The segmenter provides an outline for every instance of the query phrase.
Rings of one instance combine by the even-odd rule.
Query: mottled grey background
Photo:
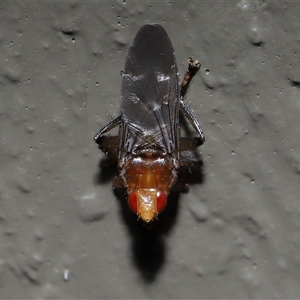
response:
[[[300,141],[299,137],[300,89],[299,51],[300,47],[300,3],[295,1],[243,1],[80,1],[54,1],[48,2],[6,1],[0,2],[0,127],[1,135],[0,158],[0,298],[60,299],[113,298],[169,298],[300,298],[300,183]],[[111,188],[111,167],[104,163],[99,169],[99,162],[104,158],[92,140],[98,129],[119,113],[120,75],[128,46],[138,29],[145,23],[159,23],[165,27],[174,45],[181,74],[185,71],[187,57],[192,56],[199,59],[202,64],[200,73],[194,81],[186,100],[200,120],[208,141],[200,148],[204,162],[203,174],[196,174],[189,193],[174,198],[152,231],[145,230],[128,210],[120,195],[114,194]]]

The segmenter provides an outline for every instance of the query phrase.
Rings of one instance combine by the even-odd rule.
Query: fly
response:
[[[181,151],[186,151],[194,149],[204,143],[205,139],[201,126],[183,100],[192,77],[196,74],[200,67],[200,63],[189,58],[188,69],[180,86],[178,80],[178,71],[173,46],[166,32],[162,26],[155,24],[146,24],[140,28],[129,48],[125,63],[125,67],[122,73],[121,96],[121,115],[100,129],[94,138],[99,147],[105,154],[117,154],[119,174],[118,180],[127,191],[128,197],[128,204],[131,210],[146,223],[153,221],[163,210],[167,203],[167,198],[172,188],[177,181],[179,169],[183,165],[193,165],[194,161],[185,160],[181,158]],[[181,111],[199,136],[190,138],[182,137],[180,133],[179,117]],[[117,126],[119,126],[119,136],[104,135]]]

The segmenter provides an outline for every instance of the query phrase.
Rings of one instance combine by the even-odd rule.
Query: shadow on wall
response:
[[[163,267],[165,262],[166,252],[165,242],[166,237],[171,231],[177,220],[179,204],[180,192],[188,192],[187,184],[202,184],[204,180],[202,169],[198,163],[195,171],[188,168],[181,168],[179,176],[181,184],[174,187],[168,198],[168,203],[165,210],[158,216],[158,220],[155,221],[148,226],[137,220],[137,216],[132,213],[127,203],[127,194],[125,188],[115,188],[114,193],[119,201],[120,207],[120,213],[123,220],[126,225],[132,239],[132,251],[133,263],[139,271],[144,281],[151,284],[155,279],[158,274]],[[113,179],[118,173],[116,160],[108,157],[106,157],[99,162],[99,171],[97,175],[97,183],[101,185],[103,183]]]

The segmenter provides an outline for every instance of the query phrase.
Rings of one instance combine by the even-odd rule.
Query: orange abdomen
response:
[[[153,188],[164,191],[168,195],[171,188],[176,177],[177,173],[169,160],[164,158],[159,157],[154,158],[150,157],[136,157],[126,163],[125,168],[124,177],[126,184],[127,192],[130,193],[136,189],[149,188]]]

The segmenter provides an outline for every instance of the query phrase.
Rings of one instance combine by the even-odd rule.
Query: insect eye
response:
[[[160,213],[163,211],[166,206],[167,202],[167,198],[165,193],[160,191],[158,191],[157,194],[157,212]]]
[[[128,199],[128,204],[133,213],[137,214],[137,196],[136,192],[131,192],[133,193],[129,194]]]

